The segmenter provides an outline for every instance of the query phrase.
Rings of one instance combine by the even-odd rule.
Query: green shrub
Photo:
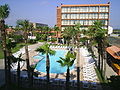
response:
[[[28,42],[28,43],[33,44],[35,44],[37,41],[38,40],[30,39]]]

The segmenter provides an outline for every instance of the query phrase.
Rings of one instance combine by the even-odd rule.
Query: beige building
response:
[[[78,23],[82,24],[81,25],[81,28],[84,29],[88,29],[86,28],[93,24],[94,21],[99,20],[100,20],[104,22],[104,27],[102,28],[107,29],[109,25],[109,14],[110,10],[109,12],[110,3],[106,3],[108,4],[89,4],[73,5],[62,5],[61,3],[61,6],[57,7],[57,26],[61,28],[62,30],[66,29],[64,28],[68,26],[73,26]]]

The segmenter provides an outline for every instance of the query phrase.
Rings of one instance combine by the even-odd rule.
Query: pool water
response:
[[[59,73],[63,73],[67,71],[67,67],[63,67],[58,62],[55,62],[61,59],[59,57],[61,57],[64,58],[66,53],[67,53],[67,50],[56,50],[56,54],[53,56],[48,57],[50,58],[50,73],[57,73],[58,75]],[[40,59],[40,61],[38,63],[36,67],[36,70],[40,71],[40,72],[46,72],[46,55],[43,55],[40,53],[38,55],[33,57],[35,59],[37,58],[37,59]],[[72,67],[70,67],[70,70],[72,70],[74,68],[74,65]],[[43,58],[42,61],[41,58]],[[41,56],[43,56],[41,57]],[[44,57],[44,58],[43,58]]]

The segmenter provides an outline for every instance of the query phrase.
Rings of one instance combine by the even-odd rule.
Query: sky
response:
[[[16,25],[16,21],[19,19],[26,19],[32,22],[35,22],[47,24],[52,27],[56,24],[56,8],[58,5],[59,7],[61,3],[64,4],[105,4],[110,1],[111,2],[110,9],[110,26],[111,26],[116,29],[116,28],[120,28],[120,0],[0,0],[0,5],[8,4],[10,8],[10,14],[8,18],[6,20],[6,24],[13,26],[14,26]]]

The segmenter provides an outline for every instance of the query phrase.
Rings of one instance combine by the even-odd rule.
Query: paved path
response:
[[[0,59],[0,86],[2,86],[5,82],[5,76],[4,67],[4,63],[3,59]]]
[[[111,78],[109,77],[113,75],[117,75],[117,74],[107,63],[106,66],[106,74],[107,78]]]

